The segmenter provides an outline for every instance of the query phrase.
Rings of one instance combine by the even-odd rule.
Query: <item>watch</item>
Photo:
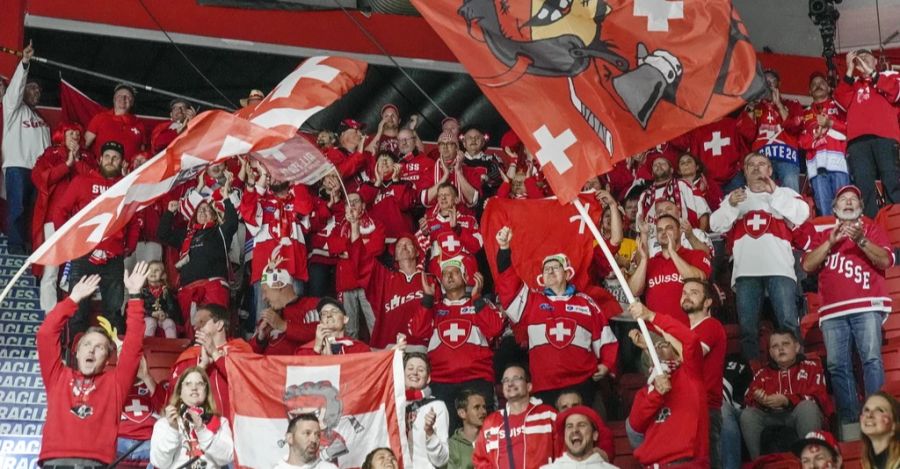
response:
[[[862,236],[858,242],[856,243],[859,248],[864,249],[867,245],[869,242],[869,240],[867,238],[863,237]]]

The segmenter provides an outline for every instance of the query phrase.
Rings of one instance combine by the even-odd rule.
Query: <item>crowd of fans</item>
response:
[[[273,179],[264,165],[243,155],[218,163],[172,191],[82,258],[41,271],[41,306],[50,313],[38,333],[41,367],[48,393],[48,420],[41,457],[44,467],[100,467],[129,450],[158,467],[223,467],[233,458],[233,436],[223,356],[233,352],[278,355],[328,355],[403,349],[413,468],[525,468],[612,467],[616,453],[607,421],[623,417],[636,460],[648,467],[739,467],[743,445],[750,460],[792,441],[805,467],[840,467],[841,457],[832,429],[844,440],[864,439],[866,467],[894,467],[900,458],[897,400],[882,392],[881,323],[892,307],[883,276],[896,259],[884,229],[872,221],[880,204],[900,202],[898,163],[900,74],[878,71],[873,53],[862,49],[848,56],[849,67],[833,91],[824,74],[809,78],[810,106],[782,97],[777,72],[766,71],[770,94],[726,117],[627,160],[584,186],[604,207],[600,228],[639,303],[628,304],[608,262],[598,253],[586,292],[574,287],[572,261],[562,252],[541,259],[540,289],[529,288],[512,265],[510,241],[542,226],[482,234],[478,224],[492,198],[529,199],[553,195],[534,157],[511,132],[501,139],[502,151],[486,152],[486,135],[476,126],[445,118],[436,147],[428,150],[416,131],[416,118],[403,123],[398,106],[385,103],[374,135],[351,117],[315,136],[317,144],[336,169],[311,187]],[[172,101],[170,119],[146,136],[132,112],[134,89],[116,86],[111,110],[96,116],[85,129],[68,122],[52,132],[35,109],[40,99],[40,85],[28,79],[30,44],[3,97],[3,150],[9,252],[25,254],[87,204],[182,133],[197,110],[185,100]],[[283,442],[290,450],[279,468],[333,468],[339,456],[320,446],[320,416],[305,414],[291,417]],[[825,363],[804,357],[798,321],[805,310],[800,280],[817,274],[822,301],[820,322],[827,351]],[[194,342],[175,363],[168,387],[153,380],[139,351],[143,336],[186,337]],[[619,377],[637,371],[649,375],[630,406],[617,402]],[[94,294],[100,292],[100,313],[125,334],[124,343],[89,325]],[[370,453],[363,467],[394,468],[399,448],[383,448]],[[728,355],[724,322],[740,324],[741,354]],[[497,240],[496,278],[491,277],[483,235]],[[647,343],[636,327],[639,318],[651,328],[653,343]],[[812,204],[801,196],[801,172],[812,187]],[[265,95],[255,89],[243,104],[254,107]],[[103,370],[115,347],[119,361],[113,372]],[[774,322],[772,334],[760,334],[762,316]],[[827,225],[812,225],[815,214],[835,216]],[[853,350],[859,355],[863,379],[854,376]],[[648,348],[659,354],[661,370],[649,363]]]

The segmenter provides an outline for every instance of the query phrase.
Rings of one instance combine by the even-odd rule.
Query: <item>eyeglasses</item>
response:
[[[512,376],[514,377],[503,378],[501,381],[502,384],[511,384],[517,382],[521,382],[525,381],[525,377],[521,376]]]
[[[548,267],[544,267],[543,272],[546,273],[550,273],[563,270],[565,269],[561,266],[546,266]]]

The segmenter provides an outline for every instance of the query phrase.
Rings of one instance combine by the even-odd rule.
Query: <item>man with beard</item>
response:
[[[727,335],[721,323],[711,316],[711,308],[714,302],[714,293],[709,283],[699,279],[685,279],[680,308],[688,315],[691,330],[699,340],[703,357],[702,367],[709,417],[710,463],[713,468],[722,467],[719,455],[719,439],[722,427],[723,379],[727,346]]]
[[[338,469],[333,463],[319,460],[319,453],[321,430],[318,418],[312,414],[300,414],[291,418],[289,422],[284,442],[288,447],[288,456],[276,465],[273,469]]]
[[[84,276],[97,274],[101,276],[100,286],[103,306],[102,313],[115,326],[121,331],[124,327],[121,311],[124,300],[124,288],[122,282],[124,270],[124,258],[134,250],[138,240],[140,225],[132,221],[120,231],[104,239],[88,254],[80,258],[72,260],[69,276],[69,284],[74,285]],[[110,141],[102,144],[98,170],[78,174],[74,177],[51,215],[54,224],[57,230],[72,216],[120,180],[122,176],[124,149],[118,142]],[[71,337],[86,329],[90,307],[89,302],[79,304],[78,313],[71,319],[69,324]]]
[[[338,145],[324,150],[324,154],[335,166],[344,182],[349,183],[368,165],[371,154],[364,150],[365,139],[362,131],[366,125],[349,118],[341,121],[339,126]]]
[[[813,101],[800,116],[802,129],[798,142],[800,147],[805,151],[807,171],[814,193],[815,204],[821,215],[832,215],[831,207],[836,191],[850,182],[846,157],[846,113],[831,96],[831,89],[824,74],[817,72],[810,77],[809,90]]]
[[[335,135],[332,131],[326,129],[318,132],[316,142],[320,149],[324,152],[334,148],[337,139]]]
[[[859,432],[858,417],[861,411],[854,371],[851,343],[855,343],[863,369],[863,378],[866,397],[880,389],[884,381],[884,370],[881,354],[882,335],[881,324],[890,312],[892,302],[885,283],[885,272],[894,262],[893,250],[884,229],[862,215],[863,207],[861,191],[856,186],[848,185],[839,189],[832,205],[838,221],[833,229],[815,233],[812,243],[813,249],[804,256],[801,267],[808,272],[818,272],[819,290],[822,297],[822,305],[819,309],[819,322],[824,338],[827,354],[827,364],[842,425],[842,440]]]
[[[583,405],[579,405],[562,412],[558,415],[555,423],[557,435],[566,451],[551,464],[544,465],[541,469],[586,469],[590,468],[607,469],[613,469],[617,467],[608,463],[597,449],[597,444],[600,437],[600,429],[603,424],[598,414],[592,409]]]
[[[750,153],[744,159],[744,169],[747,187],[732,191],[710,218],[710,227],[715,232],[727,235],[732,247],[734,261],[732,284],[736,294],[737,311],[741,328],[742,353],[748,361],[756,359],[759,353],[759,317],[766,291],[770,299],[780,328],[786,328],[799,335],[797,300],[798,293],[792,246],[795,228],[803,224],[809,217],[809,207],[794,190],[776,185],[772,178],[773,169],[770,159],[760,153]]]
[[[704,198],[696,195],[688,183],[674,176],[674,169],[672,163],[663,152],[652,150],[647,157],[646,164],[650,166],[654,183],[641,194],[638,204],[637,220],[644,220],[648,223],[654,223],[658,215],[655,204],[657,200],[670,200],[678,206],[679,214],[678,219],[687,219],[693,227],[706,231],[709,226],[709,207]]]
[[[382,152],[387,152],[396,158],[399,154],[399,150],[398,133],[400,129],[400,118],[398,106],[388,103],[383,106],[380,113],[381,119],[378,126],[377,132],[371,139],[369,143],[366,147],[366,151],[371,154],[376,155]]]

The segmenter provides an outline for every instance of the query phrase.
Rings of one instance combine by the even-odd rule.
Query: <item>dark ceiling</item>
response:
[[[226,101],[192,68],[171,44],[29,28],[25,38],[33,40],[37,56],[103,74],[114,76],[203,100],[226,105]],[[365,81],[342,99],[309,120],[303,130],[335,129],[342,118],[351,117],[364,121],[374,130],[378,123],[378,112],[385,103],[397,103],[404,119],[416,112],[425,118],[419,129],[420,136],[426,140],[436,140],[443,114],[396,68],[370,65]],[[268,92],[297,66],[304,58],[186,46],[181,45],[181,49],[204,75],[235,104],[254,88]],[[468,75],[408,69],[408,73],[448,115],[459,117],[463,124],[473,124],[484,128],[491,136],[491,143],[496,144],[508,127]],[[43,105],[59,106],[58,85],[60,76],[89,96],[106,106],[110,106],[113,83],[103,79],[38,63],[30,73],[44,83]],[[138,92],[135,111],[140,114],[163,116],[168,114],[169,97],[149,92]]]

